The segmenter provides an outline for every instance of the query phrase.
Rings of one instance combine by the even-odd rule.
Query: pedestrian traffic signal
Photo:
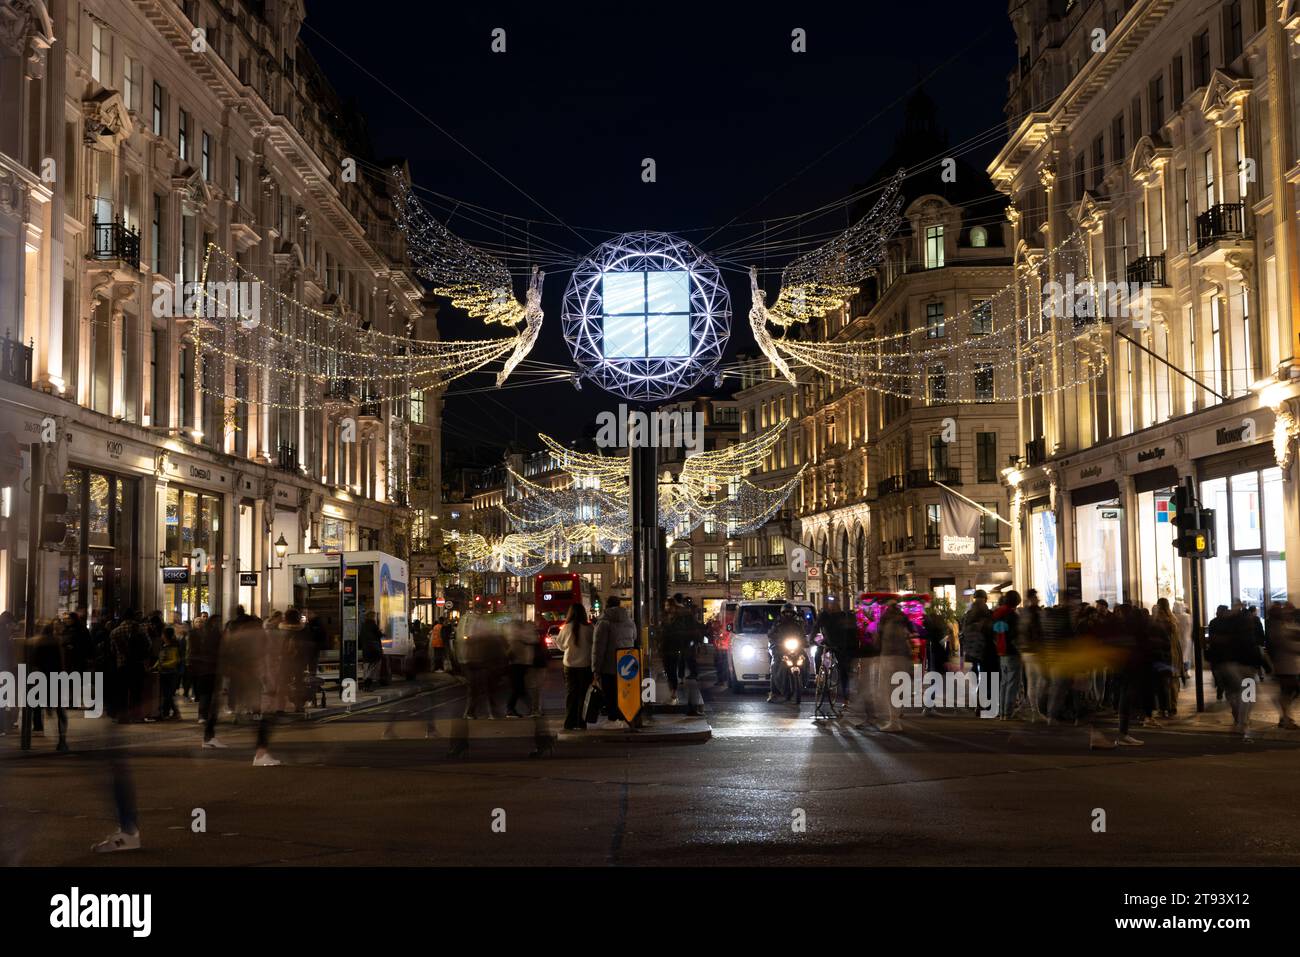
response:
[[[52,492],[44,488],[40,497],[40,534],[39,541],[42,546],[58,546],[63,544],[67,534],[67,526],[64,518],[69,506],[69,496],[62,492]]]
[[[1174,543],[1180,557],[1203,559],[1215,557],[1216,553],[1214,533],[1215,521],[1215,510],[1196,508],[1180,514],[1179,531]]]
[[[1195,523],[1196,518],[1192,504],[1190,491],[1186,486],[1180,485],[1175,487],[1173,500],[1169,504],[1169,510],[1168,519],[1171,524],[1181,529]]]

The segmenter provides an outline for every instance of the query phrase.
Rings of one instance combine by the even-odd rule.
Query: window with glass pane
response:
[[[943,267],[944,263],[944,227],[939,225],[925,227],[925,264],[927,269]]]
[[[975,437],[976,441],[977,482],[997,482],[997,434],[993,432],[977,432]]]
[[[975,398],[979,402],[992,402],[994,398],[994,378],[993,365],[989,363],[977,363],[974,375]]]
[[[998,546],[999,527],[1000,523],[996,517],[998,510],[996,503],[981,503],[987,511],[981,514],[980,537],[980,548],[992,548]]]
[[[945,319],[943,303],[939,302],[926,303],[926,338],[941,338],[945,336]]]
[[[690,277],[687,271],[639,272],[609,272],[602,276],[603,329],[604,355],[608,358],[682,357],[691,355],[690,318]]]
[[[1232,545],[1233,551],[1260,549],[1261,543],[1259,475],[1255,471],[1230,477],[1232,518]]]
[[[993,334],[993,324],[992,303],[988,300],[981,300],[973,303],[971,316],[972,322],[971,335],[978,336],[985,336]]]
[[[931,403],[946,401],[947,397],[946,388],[946,372],[944,364],[929,366],[927,377],[929,399]]]

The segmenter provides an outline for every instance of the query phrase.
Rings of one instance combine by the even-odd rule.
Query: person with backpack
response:
[[[600,692],[608,720],[614,726],[626,726],[619,708],[617,697],[617,657],[620,650],[636,647],[636,627],[627,609],[623,607],[619,596],[610,596],[605,612],[594,630],[592,659],[593,675],[593,685]]]
[[[1019,593],[1010,589],[1002,597],[991,616],[991,628],[995,649],[999,662],[999,706],[998,719],[1010,720],[1017,706],[1021,688],[1022,671],[1019,647],[1017,642],[1019,631],[1019,614],[1017,610],[1021,601]]]

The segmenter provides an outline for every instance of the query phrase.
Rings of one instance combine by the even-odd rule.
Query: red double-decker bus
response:
[[[561,654],[554,643],[571,606],[576,602],[581,601],[590,615],[597,611],[598,597],[589,582],[576,573],[544,573],[535,577],[534,611],[537,630],[549,653],[553,655]]]

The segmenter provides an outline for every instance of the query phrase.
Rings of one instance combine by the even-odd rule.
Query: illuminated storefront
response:
[[[1283,511],[1283,473],[1276,465],[1245,469],[1224,464],[1233,470],[1231,474],[1202,479],[1200,486],[1203,505],[1215,510],[1215,537],[1217,556],[1205,562],[1206,604],[1211,611],[1219,605],[1231,605],[1236,601],[1263,609],[1271,602],[1286,602],[1287,590]]]
[[[173,582],[164,579],[162,590],[164,615],[177,617],[186,623],[199,613],[222,615],[220,590],[222,550],[221,516],[224,496],[172,484],[165,492],[164,544],[160,558],[168,568],[188,568],[188,576],[176,575],[186,580]]]
[[[1057,553],[1058,547],[1056,514],[1045,501],[1030,507],[1029,515],[1029,542],[1032,586],[1038,591],[1040,603],[1051,606],[1057,603],[1059,592],[1059,579]]]
[[[135,573],[138,550],[138,480],[104,471],[74,465],[64,474],[63,491],[68,496],[68,510],[62,517],[68,531],[59,550],[57,596],[57,612],[62,613],[84,607],[97,615],[103,611],[115,615],[138,607],[139,588]]]

